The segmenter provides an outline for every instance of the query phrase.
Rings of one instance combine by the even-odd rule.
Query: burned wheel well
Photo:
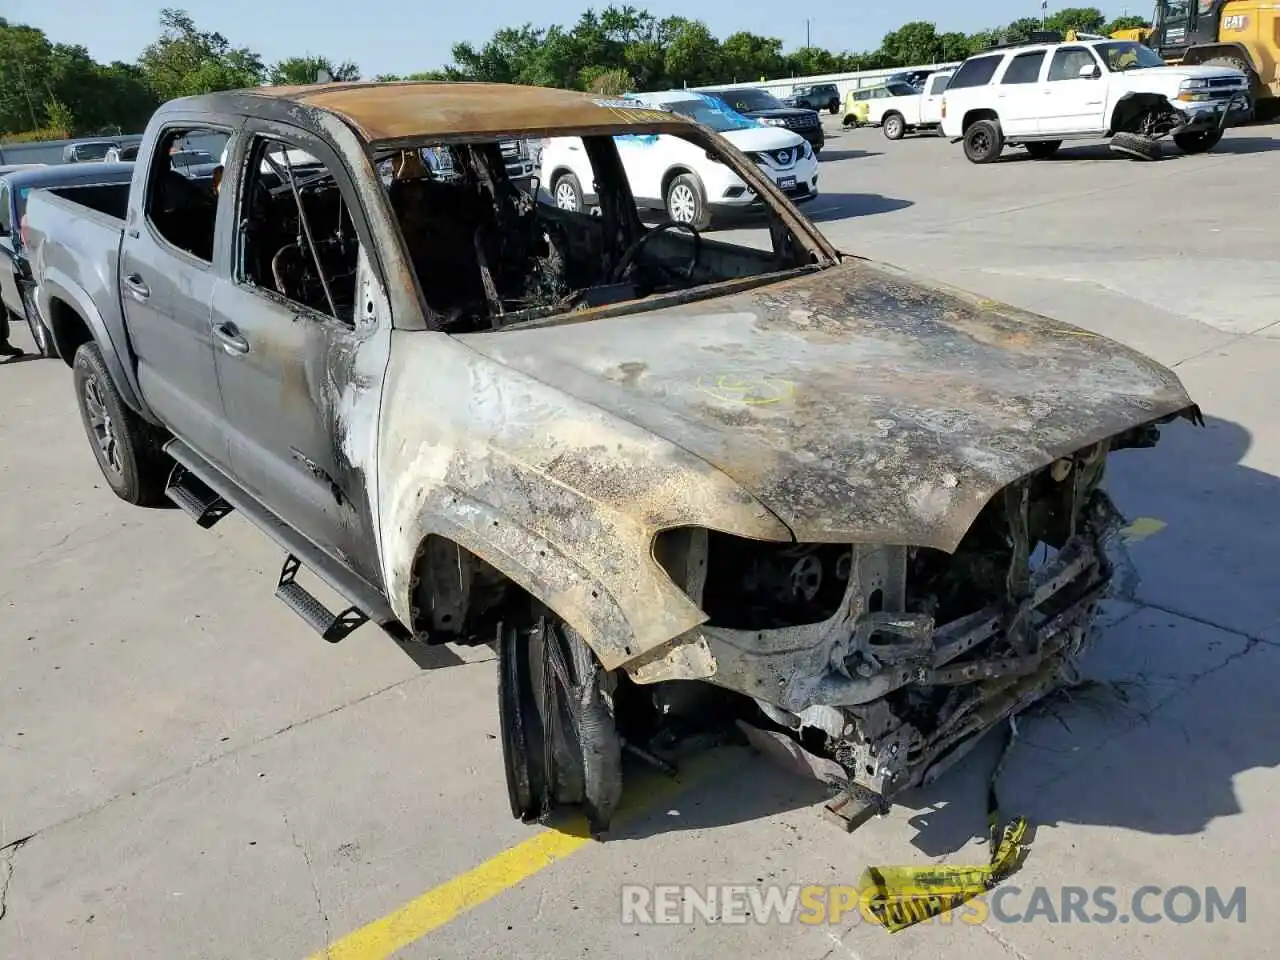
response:
[[[50,299],[50,328],[60,356],[69,368],[73,365],[76,352],[80,346],[93,339],[88,324],[76,309],[65,301],[57,297]]]
[[[1171,111],[1171,106],[1166,96],[1150,93],[1131,93],[1121,97],[1112,114],[1110,129],[1111,133],[1123,132],[1144,133],[1142,121],[1148,115],[1154,112],[1161,113]]]
[[[413,561],[411,578],[412,630],[417,638],[432,642],[484,643],[493,640],[499,623],[513,618],[526,618],[530,615],[531,599],[524,589],[483,559],[447,537],[433,534],[425,538],[419,546]]]

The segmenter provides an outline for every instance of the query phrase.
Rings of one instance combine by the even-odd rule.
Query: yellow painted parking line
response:
[[[1150,517],[1141,517],[1136,519],[1120,531],[1123,540],[1127,543],[1135,543],[1146,539],[1160,532],[1166,528],[1167,524],[1158,519]]]
[[[585,817],[574,817],[539,832],[477,866],[437,886],[394,911],[337,940],[308,960],[383,960],[476,907],[592,843]],[[656,773],[643,775],[628,785],[626,799],[612,822],[617,825],[648,812],[743,756],[739,751],[717,750],[688,759],[676,779]]]

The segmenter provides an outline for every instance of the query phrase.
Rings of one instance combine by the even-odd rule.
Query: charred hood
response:
[[[1091,332],[905,275],[892,268],[851,260],[830,269],[741,293],[621,316],[460,337],[471,348],[692,452],[730,477],[788,525],[799,541],[907,543],[953,551],[983,506],[1001,488],[1059,458],[1124,431],[1194,407],[1175,374],[1143,355]]]

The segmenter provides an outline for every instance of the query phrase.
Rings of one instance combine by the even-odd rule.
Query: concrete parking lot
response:
[[[52,360],[0,365],[0,879],[0,958],[292,958],[331,957],[615,957],[852,958],[1252,957],[1270,954],[1280,936],[1276,863],[1280,862],[1280,602],[1275,555],[1280,533],[1280,265],[1274,241],[1280,204],[1280,127],[1234,130],[1212,154],[1144,164],[1111,157],[1104,147],[1070,147],[1048,162],[1010,151],[1004,162],[977,168],[941,137],[889,142],[876,131],[832,128],[811,215],[840,247],[1092,329],[1147,352],[1179,373],[1208,425],[1171,424],[1158,448],[1117,454],[1108,484],[1131,521],[1133,556],[1143,577],[1136,604],[1112,604],[1086,671],[1104,683],[1025,718],[1000,784],[1004,812],[1028,816],[1036,836],[1001,911],[889,934],[848,913],[835,922],[622,924],[623,884],[853,884],[866,864],[984,863],[990,749],[847,837],[819,816],[823,791],[735,748],[696,758],[678,785],[652,777],[633,792],[631,813],[603,844],[511,820],[500,758],[492,654],[487,648],[406,651],[369,626],[335,647],[323,643],[272,597],[280,552],[236,514],[206,533],[176,510],[142,511],[120,503],[101,480],[72,402],[69,370]],[[1184,891],[1156,923],[1167,891],[1246,888],[1246,911],[1210,924]],[[1063,887],[1115,888],[1112,922],[1062,915]],[[1128,909],[1144,886],[1146,918]]]

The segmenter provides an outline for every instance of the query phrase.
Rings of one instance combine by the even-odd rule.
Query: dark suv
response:
[[[742,87],[698,91],[719,100],[737,113],[767,125],[783,127],[791,130],[808,141],[816,155],[825,144],[825,136],[819,115],[815,110],[787,106],[770,93],[762,89]]]
[[[835,84],[827,83],[796,87],[790,96],[781,100],[786,106],[803,108],[819,111],[826,110],[832,114],[836,114],[840,107],[840,97],[839,92]]]

